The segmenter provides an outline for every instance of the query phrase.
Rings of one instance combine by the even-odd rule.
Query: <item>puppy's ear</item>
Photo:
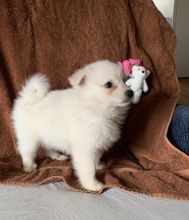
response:
[[[86,75],[84,70],[82,69],[78,69],[80,70],[75,71],[68,79],[71,85],[71,86],[75,87],[77,86],[81,86],[85,83]]]

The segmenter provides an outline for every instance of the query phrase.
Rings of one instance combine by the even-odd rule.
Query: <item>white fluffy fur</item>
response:
[[[57,152],[60,151],[72,157],[72,163],[81,184],[85,189],[95,191],[100,190],[103,184],[96,179],[95,174],[96,169],[103,167],[99,163],[102,153],[110,147],[120,138],[120,127],[123,123],[127,112],[132,101],[126,94],[128,90],[123,81],[124,76],[121,67],[112,62],[106,60],[104,61],[98,61],[88,65],[76,71],[69,79],[72,88],[61,90],[49,91],[50,86],[46,77],[40,74],[35,75],[27,81],[20,93],[20,96],[16,99],[12,113],[13,124],[17,140],[18,149],[23,161],[24,171],[29,172],[33,171],[37,166],[35,160],[38,148],[40,144],[46,149],[47,153],[52,159],[63,160],[68,157]],[[113,88],[106,88],[105,85],[110,80],[113,84]]]

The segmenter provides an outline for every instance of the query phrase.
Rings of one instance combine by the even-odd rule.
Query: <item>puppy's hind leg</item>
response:
[[[38,148],[37,143],[37,141],[30,138],[23,138],[20,140],[18,140],[18,150],[21,156],[23,164],[23,168],[24,172],[31,172],[37,168],[37,164],[35,163],[35,159]]]

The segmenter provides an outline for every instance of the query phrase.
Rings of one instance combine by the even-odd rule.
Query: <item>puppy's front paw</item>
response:
[[[23,171],[27,173],[29,173],[33,171],[37,168],[37,164],[35,163],[33,163],[29,165],[24,165]]]
[[[83,184],[83,186],[86,190],[93,191],[100,191],[102,189],[103,185],[104,184],[99,181],[97,179],[95,182],[91,183],[87,183]]]

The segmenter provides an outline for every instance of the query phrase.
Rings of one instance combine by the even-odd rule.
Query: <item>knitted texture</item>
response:
[[[179,105],[177,105],[169,128],[168,136],[171,142],[176,146],[182,151],[189,155],[189,106]]]

